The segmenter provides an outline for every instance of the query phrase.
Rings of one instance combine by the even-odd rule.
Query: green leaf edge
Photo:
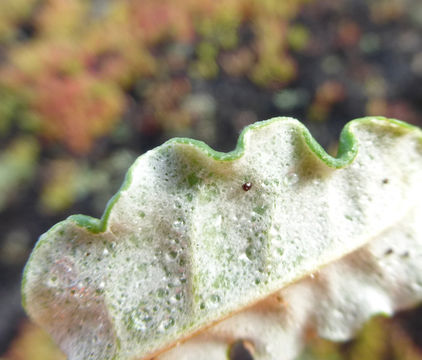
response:
[[[337,169],[345,167],[352,163],[358,152],[358,142],[351,128],[357,124],[366,124],[379,120],[398,126],[404,130],[416,131],[419,132],[422,140],[422,131],[418,127],[396,119],[392,119],[380,116],[369,116],[355,119],[347,123],[343,128],[340,134],[337,156],[334,157],[328,154],[312,135],[306,126],[296,120],[298,128],[310,150],[328,166]],[[244,154],[245,148],[245,137],[247,133],[274,123],[294,119],[290,117],[276,117],[271,119],[257,122],[244,128],[240,134],[235,149],[229,152],[220,152],[213,149],[205,143],[201,141],[189,138],[172,138],[153,150],[175,143],[191,145],[215,160],[222,161],[233,161],[239,158]],[[34,247],[33,252],[42,244],[44,239],[50,231],[68,221],[72,221],[78,226],[94,234],[99,234],[106,230],[110,214],[114,205],[118,200],[121,194],[124,190],[128,189],[132,181],[132,172],[142,155],[131,165],[126,174],[123,183],[118,191],[108,202],[104,212],[100,219],[85,215],[79,214],[69,216],[68,218],[58,223],[40,237]],[[30,266],[31,258],[30,256],[23,270],[21,289],[22,298],[21,303],[26,311],[26,297],[24,292],[24,288],[26,283],[26,274]]]

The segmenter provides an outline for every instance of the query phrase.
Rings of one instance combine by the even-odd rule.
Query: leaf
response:
[[[336,341],[344,341],[350,339],[353,335],[369,317],[375,314],[392,315],[395,310],[406,308],[420,301],[422,296],[422,269],[420,245],[420,237],[414,236],[422,231],[420,220],[422,207],[419,203],[417,208],[413,210],[398,223],[376,236],[365,246],[327,266],[295,284],[291,285],[256,305],[218,324],[182,345],[159,357],[160,360],[188,360],[225,359],[228,347],[237,339],[244,339],[254,345],[254,359],[259,360],[279,359],[282,353],[282,359],[294,359],[307,338],[303,335],[316,333],[322,337]],[[375,358],[373,353],[369,358]]]
[[[422,298],[422,274],[420,262],[420,232],[422,164],[422,134],[420,130],[398,121],[379,118],[364,118],[350,122],[341,133],[337,159],[329,156],[316,142],[302,124],[292,118],[277,118],[249,126],[241,134],[236,150],[229,153],[218,153],[199,141],[187,139],[173,139],[138,158],[130,170],[120,191],[111,199],[101,220],[80,215],[72,216],[55,226],[40,238],[25,269],[23,285],[23,303],[32,318],[46,328],[70,359],[130,359],[151,358],[202,330],[201,334],[161,355],[159,359],[225,359],[229,346],[237,339],[249,339],[255,347],[255,359],[292,359],[296,355],[307,331],[316,331],[323,336],[338,340],[349,338],[365,319],[375,313],[391,314],[395,309],[410,306]]]

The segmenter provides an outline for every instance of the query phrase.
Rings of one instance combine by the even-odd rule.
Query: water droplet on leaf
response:
[[[55,264],[50,268],[49,276],[47,281],[47,285],[51,287],[59,287],[68,288],[76,285],[77,281],[77,275],[74,268],[73,262],[69,258],[65,257],[55,262]]]
[[[299,176],[295,173],[289,173],[285,176],[284,181],[285,185],[290,186],[295,184],[298,183],[299,179]]]

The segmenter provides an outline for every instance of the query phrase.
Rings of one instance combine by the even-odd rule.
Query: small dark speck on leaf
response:
[[[390,248],[385,251],[385,255],[391,255],[393,252],[394,251]]]
[[[242,187],[244,191],[249,191],[251,189],[252,185],[252,183],[251,182],[247,182],[243,184]]]
[[[388,184],[389,183],[389,179],[388,178],[384,178],[382,181],[383,184]]]
[[[403,258],[408,258],[410,254],[408,253],[410,252],[406,251],[401,255]]]

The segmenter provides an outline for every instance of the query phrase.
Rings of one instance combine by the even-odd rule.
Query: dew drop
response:
[[[290,186],[296,184],[299,180],[299,178],[297,174],[295,173],[289,173],[285,176],[284,181],[285,185]]]
[[[95,291],[96,295],[98,295],[98,296],[103,294],[104,293],[104,289],[102,287],[98,287]]]
[[[180,230],[182,229],[184,224],[183,220],[179,219],[173,222],[173,226],[176,230]]]
[[[217,228],[221,226],[222,222],[222,216],[220,215],[218,215],[215,220],[215,225]]]
[[[148,327],[148,323],[152,320],[152,318],[147,310],[142,311],[136,310],[131,314],[130,318],[132,322],[134,328],[139,331],[144,332],[146,331]]]
[[[65,257],[55,262],[55,264],[50,268],[49,276],[47,281],[47,285],[51,287],[56,287],[60,286],[66,288],[73,287],[77,282],[77,275],[74,268],[73,262],[69,258]]]
[[[277,238],[281,237],[279,235],[278,236],[279,232],[276,228],[275,230],[275,227],[271,227],[269,231],[269,235],[272,237],[279,237]]]
[[[282,248],[278,248],[280,247],[276,248],[276,254],[279,256],[283,256],[284,254],[284,249]]]
[[[318,178],[316,178],[312,180],[312,182],[314,185],[318,185],[321,184],[321,180]]]
[[[335,308],[332,312],[332,316],[336,319],[340,321],[345,318],[343,314],[340,310],[336,309]]]
[[[164,320],[160,323],[158,327],[158,331],[162,333],[164,332],[174,325],[175,323],[174,319],[171,317]]]
[[[159,288],[156,293],[158,298],[162,298],[166,295],[167,291],[165,289],[161,288]]]
[[[211,295],[210,298],[211,302],[216,303],[220,302],[221,300],[219,295],[215,294]]]
[[[412,283],[410,286],[412,290],[416,292],[420,292],[422,287],[421,286],[419,283]]]
[[[254,247],[252,246],[248,246],[246,249],[245,253],[248,259],[252,261],[253,260],[256,258],[256,251]]]
[[[180,202],[179,201],[175,201],[174,205],[173,203],[173,208],[176,209],[180,209],[182,206]]]
[[[58,279],[56,275],[51,275],[49,279],[47,281],[47,285],[51,287],[55,287],[58,286]]]
[[[168,253],[166,253],[166,257],[168,261],[173,261],[177,258],[178,254],[178,252],[173,250],[172,250]]]
[[[246,254],[244,253],[243,253],[239,256],[239,260],[244,261],[249,261],[249,260]]]

